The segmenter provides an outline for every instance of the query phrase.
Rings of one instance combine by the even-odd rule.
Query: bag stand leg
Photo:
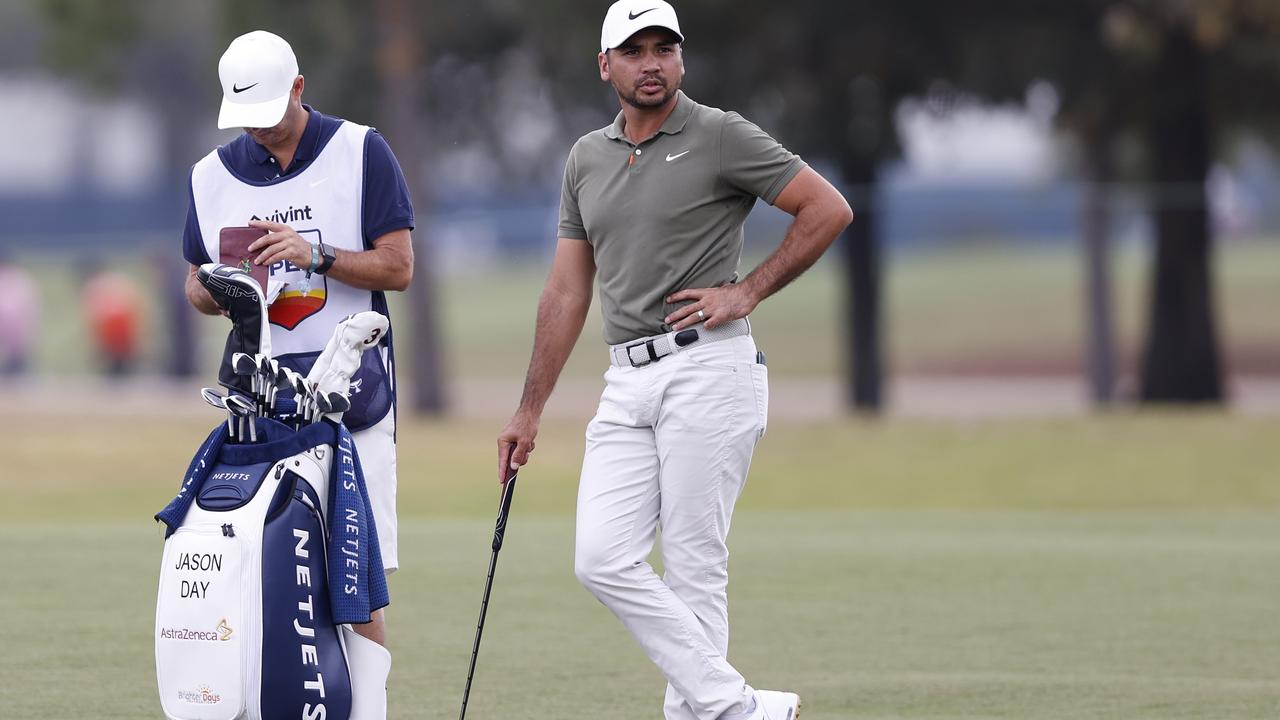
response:
[[[347,657],[351,681],[352,705],[350,720],[385,720],[387,716],[386,685],[391,666],[391,654],[385,647],[353,631],[349,625],[342,625],[342,632],[347,652]]]

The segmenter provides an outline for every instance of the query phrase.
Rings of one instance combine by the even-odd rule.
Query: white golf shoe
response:
[[[750,716],[750,720],[795,720],[799,717],[801,702],[799,697],[796,693],[765,690],[755,690],[754,694],[756,706],[755,710]]]

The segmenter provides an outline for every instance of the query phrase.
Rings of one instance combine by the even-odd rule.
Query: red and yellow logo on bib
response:
[[[289,330],[293,330],[306,318],[320,311],[325,305],[327,298],[326,289],[323,284],[319,287],[313,287],[306,290],[298,289],[286,286],[269,309],[269,319],[272,324],[279,325]]]

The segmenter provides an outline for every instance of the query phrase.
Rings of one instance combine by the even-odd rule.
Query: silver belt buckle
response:
[[[644,367],[662,358],[656,355],[653,338],[636,342],[625,346],[624,351],[630,365],[635,368]],[[648,356],[643,362],[637,363],[631,352],[632,348],[645,346]]]

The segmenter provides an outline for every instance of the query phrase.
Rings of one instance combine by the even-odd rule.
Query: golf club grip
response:
[[[503,490],[492,546],[493,551],[497,552],[501,549],[503,542],[517,477],[516,473],[512,471],[503,486]]]

